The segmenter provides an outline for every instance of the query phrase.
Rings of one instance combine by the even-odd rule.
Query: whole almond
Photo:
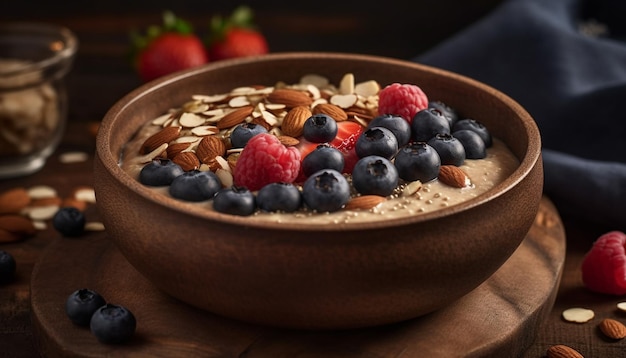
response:
[[[299,106],[310,106],[313,100],[307,93],[302,91],[290,89],[276,89],[266,97],[269,102],[274,103],[284,104],[286,107],[291,108]]]
[[[173,162],[181,166],[184,171],[188,171],[198,169],[200,166],[200,162],[197,156],[194,152],[181,152],[172,159]]]
[[[445,184],[453,187],[462,188],[469,186],[471,183],[468,177],[462,169],[456,166],[452,165],[442,165],[439,172],[438,179]]]
[[[37,231],[32,221],[25,217],[20,215],[14,214],[0,216],[0,229],[4,230],[16,235],[25,237],[34,235]]]
[[[180,135],[181,127],[176,126],[164,127],[161,131],[160,131],[147,138],[144,142],[141,147],[141,154],[147,154],[160,147],[162,144],[167,143],[175,139]]]
[[[254,107],[252,106],[244,106],[231,111],[228,113],[217,122],[216,125],[218,129],[226,129],[231,128],[243,122],[245,118],[252,114]]]
[[[182,143],[173,143],[167,146],[166,153],[167,158],[174,158],[176,155],[190,147],[190,143],[180,142]]]
[[[298,137],[302,135],[305,122],[312,115],[312,111],[310,110],[308,106],[296,106],[287,112],[283,120],[281,127],[283,134],[293,137]]]
[[[202,163],[206,163],[207,160],[220,156],[224,155],[226,151],[226,146],[223,140],[218,136],[205,136],[200,142],[196,150],[196,154]]]
[[[28,206],[31,201],[31,199],[26,189],[21,187],[10,189],[0,194],[0,214],[14,214],[18,213],[27,206]]]
[[[565,345],[554,345],[549,347],[546,353],[548,358],[584,358],[582,354],[570,347]]]
[[[346,204],[345,209],[348,210],[367,210],[373,208],[381,203],[387,199],[381,196],[375,195],[362,195],[353,198]]]
[[[612,339],[622,339],[626,337],[626,326],[619,321],[612,319],[606,318],[600,322],[599,327],[602,332],[608,337]]]
[[[280,135],[282,136],[277,136],[277,137],[282,144],[289,147],[290,146],[295,146],[299,144],[300,142],[298,139],[290,136],[284,135]]]
[[[343,109],[336,105],[328,103],[321,103],[317,105],[312,110],[313,114],[325,114],[333,118],[336,122],[344,121],[348,119],[348,115]]]
[[[25,237],[18,235],[3,229],[0,229],[0,243],[7,243],[19,241],[25,238]]]

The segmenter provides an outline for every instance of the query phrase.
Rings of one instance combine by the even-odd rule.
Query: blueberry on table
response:
[[[472,130],[473,131],[480,135],[484,142],[487,148],[491,147],[493,143],[492,137],[487,127],[480,122],[474,119],[466,118],[460,120],[453,125],[452,132],[464,129]]]
[[[0,249],[0,283],[6,283],[11,281],[14,277],[16,270],[16,262],[14,258],[10,253]]]
[[[168,159],[156,158],[142,168],[139,174],[139,180],[142,184],[150,186],[165,186],[170,185],[174,178],[184,173],[184,170],[177,164]]]
[[[302,197],[301,193],[297,187],[290,183],[277,182],[264,185],[258,192],[256,198],[257,205],[259,209],[268,212],[296,212],[302,205]]]
[[[57,211],[52,219],[52,223],[54,228],[63,235],[69,237],[73,237],[81,235],[84,231],[86,219],[83,213],[75,207],[63,207]]]
[[[394,156],[398,149],[398,141],[394,134],[388,129],[384,127],[369,127],[357,139],[355,146],[355,150],[358,157],[361,158],[372,155],[380,156],[388,159]]]
[[[314,150],[304,157],[302,161],[302,170],[305,176],[307,177],[316,172],[323,169],[333,169],[342,173],[345,163],[345,159],[342,153],[337,149],[327,144],[319,144]]]
[[[215,173],[208,171],[191,170],[180,175],[173,180],[169,188],[169,192],[172,197],[185,201],[196,202],[212,199],[217,192],[221,189],[222,185],[220,180]]]
[[[392,194],[394,190],[398,185],[399,178],[397,170],[393,163],[386,158],[379,156],[368,156],[359,160],[354,167],[352,174],[352,183],[355,189],[360,193],[364,195],[371,195],[388,196]]]
[[[415,141],[422,141],[426,142],[438,134],[450,134],[450,124],[447,118],[438,109],[429,108],[420,111],[416,113],[411,123],[412,137]]]
[[[97,309],[105,305],[106,303],[105,299],[98,293],[90,289],[79,289],[70,294],[66,300],[65,307],[66,314],[73,323],[85,327],[89,326],[92,315]]]
[[[439,134],[430,139],[427,143],[436,150],[440,157],[441,161],[441,165],[452,165],[459,166],[463,164],[466,156],[464,147],[461,142],[450,134]]]
[[[302,194],[305,204],[311,209],[320,212],[333,212],[341,209],[350,199],[350,185],[347,180],[340,172],[330,169],[326,169],[317,172],[307,178],[303,185]]]
[[[436,150],[425,142],[414,142],[400,149],[395,157],[394,162],[400,178],[406,181],[414,181],[418,180],[424,183],[432,180],[438,177],[441,164],[441,160]]]
[[[403,118],[401,116],[389,114],[384,114],[376,117],[372,119],[369,123],[367,128],[378,127],[383,127],[389,129],[393,133],[397,140],[399,148],[405,145],[411,140],[411,129],[409,123]]]
[[[267,133],[267,129],[260,125],[253,123],[247,123],[247,122],[239,125],[234,128],[232,132],[230,137],[231,143],[233,148],[243,148],[251,138],[258,134]]]
[[[338,127],[336,121],[331,117],[325,114],[314,114],[306,120],[303,127],[303,135],[306,140],[315,143],[323,143],[332,141],[338,133]]]
[[[253,193],[245,187],[237,186],[231,186],[233,187],[220,189],[215,195],[213,199],[213,209],[221,213],[243,216],[247,216],[253,214],[256,209],[256,199]]]
[[[448,120],[450,124],[450,126],[452,126],[459,120],[459,116],[455,109],[445,103],[441,101],[430,101],[428,105],[428,108],[433,108],[439,110]]]
[[[456,131],[452,133],[452,136],[458,139],[462,144],[465,150],[467,160],[468,159],[484,159],[487,155],[486,146],[483,140],[479,134],[471,130],[467,129],[462,129]]]
[[[126,342],[133,336],[136,329],[136,320],[131,311],[120,305],[106,304],[95,311],[90,321],[90,327],[91,331],[101,343],[110,344],[118,344]]]

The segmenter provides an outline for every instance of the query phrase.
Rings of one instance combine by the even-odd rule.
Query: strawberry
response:
[[[214,16],[211,20],[210,26],[211,32],[208,41],[209,56],[214,60],[219,60],[265,54],[269,51],[266,39],[262,33],[257,30],[252,21],[253,14],[250,8],[245,6],[240,6],[234,10],[230,17],[224,18],[219,15]]]
[[[364,129],[361,125],[355,122],[347,121],[337,122],[338,130],[337,135],[329,144],[340,151],[344,156],[345,161],[343,173],[351,173],[354,166],[358,160],[355,149],[355,144],[358,138]],[[318,143],[314,143],[307,141],[303,138],[299,138],[300,142],[297,147],[300,151],[302,159],[303,158],[317,147]],[[298,179],[299,182],[303,178],[302,173]]]
[[[135,32],[130,34],[134,47],[133,60],[137,71],[142,80],[146,82],[171,73],[205,64],[209,59],[204,43],[193,31],[189,23],[175,16],[172,12],[166,11],[163,16],[164,27],[152,26],[147,29],[145,37]]]

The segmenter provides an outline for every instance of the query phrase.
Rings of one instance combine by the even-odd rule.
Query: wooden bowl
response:
[[[543,176],[540,135],[535,123],[526,111],[503,93],[469,78],[412,62],[363,55],[326,53],[280,53],[265,56],[219,62],[168,76],[142,86],[125,96],[111,108],[104,118],[98,134],[94,182],[99,208],[109,237],[132,265],[159,289],[191,305],[231,318],[258,324],[292,328],[315,329],[355,328],[392,323],[420,316],[447,305],[471,291],[492,275],[510,256],[525,237],[535,217],[542,196]],[[234,87],[255,84],[273,85],[278,80],[294,84],[303,74],[316,73],[328,76],[335,84],[348,71],[363,80],[376,79],[383,85],[394,82],[417,84],[431,97],[444,101],[469,117],[478,118],[511,149],[521,163],[513,174],[493,189],[466,202],[419,216],[360,224],[318,225],[271,223],[209,211],[156,193],[129,176],[117,165],[123,148],[142,124],[171,108],[181,106],[192,94],[225,92]]]

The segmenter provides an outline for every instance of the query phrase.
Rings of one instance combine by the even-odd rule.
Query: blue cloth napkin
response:
[[[545,176],[544,192],[554,203],[563,219],[586,220],[618,230],[626,231],[626,41],[620,37],[626,33],[626,0],[509,0],[502,3],[488,15],[442,43],[413,59],[417,62],[449,70],[476,79],[501,91],[520,103],[536,121],[542,135]]]

